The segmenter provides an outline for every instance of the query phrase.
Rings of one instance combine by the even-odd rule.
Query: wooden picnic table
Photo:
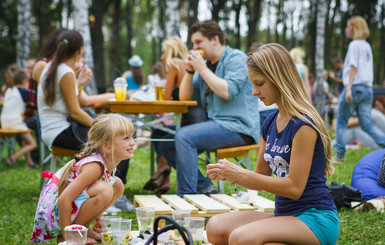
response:
[[[181,119],[182,113],[187,113],[189,106],[196,106],[198,102],[194,101],[144,101],[133,101],[129,100],[121,101],[114,101],[102,101],[94,103],[95,112],[100,113],[102,110],[114,113],[121,113],[128,117],[134,122],[140,122],[134,126],[137,130],[138,128],[150,130],[157,128],[162,130],[171,134],[175,134],[177,130],[181,127]],[[161,123],[165,120],[175,118],[176,129],[174,130],[169,128]],[[154,148],[152,144],[151,149],[151,177],[154,172]],[[155,141],[166,141],[164,140],[146,139],[140,138],[140,140]],[[153,116],[158,113],[157,117]],[[140,116],[141,114],[146,116]]]

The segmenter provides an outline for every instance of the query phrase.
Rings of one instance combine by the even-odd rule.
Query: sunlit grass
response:
[[[14,166],[10,167],[4,163],[5,158],[4,151],[3,156],[3,162],[0,166],[0,244],[29,244],[28,240],[31,235],[35,211],[39,195],[40,170],[28,168],[21,160]],[[340,210],[339,215],[341,224],[340,226],[341,230],[338,244],[344,245],[349,244],[385,244],[385,238],[382,231],[384,226],[385,215],[374,211],[359,213],[349,210]],[[143,190],[143,186],[150,177],[150,170],[149,149],[139,149],[135,151],[135,157],[131,160],[125,187],[125,194],[132,202],[134,194],[151,194],[151,192]],[[348,150],[346,154],[345,163],[336,166],[335,174],[328,178],[328,185],[333,179],[339,183],[345,182],[350,185],[352,171],[357,161],[371,150],[365,149],[358,150]],[[134,212],[123,212],[119,214],[124,217],[133,219],[133,229],[137,229],[137,223]],[[171,186],[170,194],[176,194],[175,183],[175,170],[172,170],[171,177]],[[225,193],[230,194],[235,193],[233,184],[225,183]],[[256,153],[252,151],[251,156],[252,167],[255,168]],[[270,193],[260,192],[262,196],[269,198],[273,200],[274,196]],[[55,240],[45,244],[56,244]],[[204,170],[204,165],[200,165],[201,170]]]

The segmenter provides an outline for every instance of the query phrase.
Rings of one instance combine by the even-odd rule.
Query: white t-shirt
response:
[[[44,100],[43,86],[48,70],[51,65],[51,61],[44,69],[41,75],[40,81],[38,87],[37,98],[39,119],[41,127],[41,136],[44,143],[50,147],[55,139],[63,130],[67,129],[70,125],[67,119],[69,112],[63,96],[59,85],[62,77],[68,73],[72,73],[75,78],[74,71],[70,67],[63,63],[59,64],[57,71],[55,82],[55,101],[52,107],[47,105]],[[76,92],[76,96],[78,94],[77,84],[74,88]]]
[[[28,128],[26,124],[23,120],[23,116],[25,112],[26,107],[21,94],[19,93],[18,87],[14,86],[15,87],[9,87],[6,91],[4,98],[4,103],[1,114],[1,127],[5,129],[16,129],[27,130]]]
[[[372,87],[373,81],[373,57],[371,48],[368,42],[364,40],[353,40],[349,45],[347,53],[345,58],[343,72],[343,83],[345,87],[348,85],[349,79],[349,72],[352,65],[358,69],[353,82],[353,85],[362,84]]]

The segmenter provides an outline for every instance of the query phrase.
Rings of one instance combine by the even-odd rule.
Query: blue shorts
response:
[[[306,211],[291,215],[298,218],[304,222],[313,232],[318,238],[322,245],[333,245],[337,242],[339,234],[339,219],[338,214],[336,210],[318,210],[314,208],[311,208]]]

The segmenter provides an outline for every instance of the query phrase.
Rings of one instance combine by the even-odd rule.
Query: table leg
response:
[[[154,157],[155,153],[154,155],[154,148],[153,141],[151,141],[150,147],[151,155],[150,153],[151,157],[150,155],[151,161],[151,165],[150,169],[151,177],[153,176],[154,172],[154,163],[155,163],[154,159],[155,155]]]

